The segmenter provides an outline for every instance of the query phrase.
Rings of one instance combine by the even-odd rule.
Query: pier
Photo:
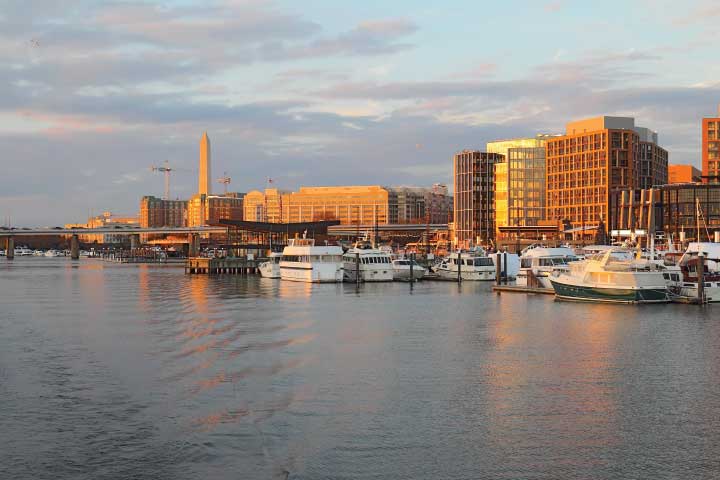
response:
[[[242,257],[207,258],[202,257],[193,257],[187,259],[185,263],[185,274],[225,274],[246,275],[258,273],[258,265],[265,260],[261,259],[255,260]]]

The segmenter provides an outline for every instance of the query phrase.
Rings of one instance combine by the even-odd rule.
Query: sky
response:
[[[277,188],[295,189],[299,186],[365,184],[429,186],[435,182],[451,184],[452,154],[462,149],[483,149],[489,140],[563,132],[567,121],[599,115],[634,116],[637,124],[658,131],[660,144],[670,152],[670,162],[700,166],[700,118],[715,115],[720,98],[718,51],[720,5],[715,1],[634,0],[577,3],[572,1],[384,0],[257,0],[177,1],[0,0],[0,223],[21,226],[57,226],[109,210],[117,214],[137,214],[141,195],[163,196],[164,178],[149,167],[168,161],[171,166],[171,198],[187,198],[196,191],[200,136],[207,130],[212,142],[213,176],[231,176],[230,190],[245,192],[266,187],[268,177]]]

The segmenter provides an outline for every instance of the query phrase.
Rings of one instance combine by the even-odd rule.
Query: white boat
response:
[[[45,254],[45,252],[41,250],[34,250],[33,252],[33,256],[44,256]]]
[[[704,285],[704,295],[707,302],[720,302],[720,244],[716,243],[702,242],[691,242],[686,251],[680,259],[678,263],[682,276],[682,282],[679,294],[686,297],[697,298],[699,282],[698,280],[699,252],[702,252],[705,258],[705,268],[703,269]]]
[[[412,266],[412,280],[419,280],[423,278],[428,271],[413,259],[402,258],[400,259],[396,259],[392,261],[393,275],[393,279],[397,281],[410,281],[411,277],[411,264]]]
[[[549,247],[536,246],[523,250],[520,260],[521,264],[516,279],[516,284],[519,286],[534,287],[552,289],[550,278],[559,276],[561,274],[569,271],[569,262],[578,260],[572,248],[563,247]]]
[[[6,256],[6,254],[5,250],[0,250],[0,256]]]
[[[55,257],[64,256],[61,251],[56,250],[53,249],[46,251],[44,255],[46,257]]]
[[[271,252],[268,258],[268,261],[264,262],[259,265],[259,270],[262,277],[267,278],[272,278],[274,279],[281,278],[280,265],[280,261],[282,257],[282,253]]]
[[[17,256],[32,256],[34,251],[26,247],[16,247],[14,250],[14,255]]]
[[[343,278],[342,248],[338,246],[315,246],[314,239],[291,239],[289,245],[284,248],[279,264],[281,279],[293,281],[319,283],[329,283],[342,282]]]
[[[615,247],[589,257],[583,261],[569,263],[570,270],[550,279],[557,299],[597,302],[624,303],[660,303],[669,302],[671,298],[670,288],[665,275],[669,271],[660,264],[655,262],[635,259],[633,251]]]
[[[369,241],[360,241],[343,254],[344,280],[346,281],[353,282],[357,281],[357,275],[359,270],[360,280],[366,282],[377,282],[392,281],[394,274],[392,261],[389,253],[373,247]]]
[[[490,281],[495,280],[495,266],[492,259],[482,252],[479,251],[475,252],[465,252],[458,254],[451,254],[445,258],[434,268],[434,272],[441,278],[453,279],[457,279],[458,275],[458,269],[460,269],[460,275],[462,280],[477,281],[485,280]]]

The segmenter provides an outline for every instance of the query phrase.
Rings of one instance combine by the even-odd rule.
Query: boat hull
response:
[[[551,278],[550,281],[558,299],[577,301],[632,304],[651,303],[668,303],[670,299],[667,288],[654,288],[650,287],[636,288],[621,288],[616,287],[608,288],[597,286],[579,285],[563,283]]]
[[[462,270],[461,268],[460,276],[463,281],[495,281],[495,271],[476,271]],[[436,273],[438,277],[456,280],[458,278],[457,270],[437,269]]]
[[[706,301],[710,303],[716,303],[720,302],[720,286],[706,286],[704,290]],[[698,297],[698,291],[697,286],[683,286],[680,290],[680,295],[685,297],[696,298]]]

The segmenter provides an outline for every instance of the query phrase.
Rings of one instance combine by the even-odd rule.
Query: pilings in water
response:
[[[254,260],[249,260],[243,257],[210,258],[200,257],[194,257],[186,259],[185,268],[185,274],[223,274],[246,275],[258,273],[258,267],[261,262]]]
[[[6,256],[7,260],[13,260],[14,258],[14,253],[15,245],[14,238],[13,236],[10,236],[6,237]]]
[[[77,234],[73,234],[71,237],[70,246],[70,256],[72,260],[77,260],[80,258],[79,253],[79,239]]]
[[[188,234],[188,257],[198,257],[200,253],[200,236],[197,234]]]

